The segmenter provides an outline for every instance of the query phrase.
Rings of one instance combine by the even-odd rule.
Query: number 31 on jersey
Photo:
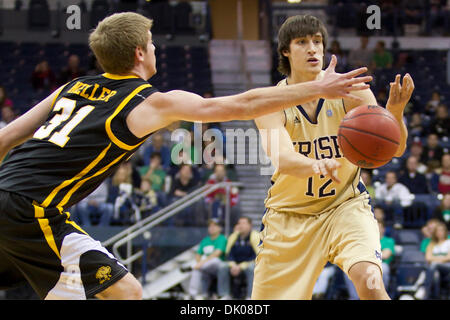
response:
[[[41,126],[34,134],[33,138],[40,139],[44,139],[50,136],[49,141],[63,148],[70,139],[69,134],[88,114],[94,110],[94,107],[90,105],[85,106],[81,108],[72,116],[72,114],[76,106],[76,101],[68,98],[60,98],[55,105],[53,109],[54,112],[62,111],[61,113],[55,114],[46,125]],[[53,131],[63,123],[65,123],[61,130],[54,132]]]

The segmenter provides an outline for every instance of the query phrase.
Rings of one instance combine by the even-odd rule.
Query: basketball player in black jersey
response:
[[[212,122],[251,119],[317,98],[356,98],[351,91],[366,89],[371,77],[355,77],[365,72],[363,68],[344,74],[335,73],[336,58],[334,57],[322,80],[288,86],[255,89],[233,96],[206,99],[186,91],[159,92],[147,82],[156,72],[155,50],[150,30],[152,21],[136,13],[119,13],[104,19],[90,35],[89,44],[106,74],[82,77],[65,84],[25,114],[0,131],[0,159],[4,158],[8,151],[17,146],[0,168],[0,288],[9,288],[28,280],[41,299],[83,299],[95,297],[103,299],[141,299],[142,289],[138,281],[99,242],[94,240],[70,219],[68,208],[84,198],[117,169],[120,164],[131,156],[151,133],[177,120]]]

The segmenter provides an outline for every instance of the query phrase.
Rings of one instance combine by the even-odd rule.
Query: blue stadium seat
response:
[[[421,202],[413,201],[412,205],[403,209],[403,228],[419,228],[423,226],[430,217],[429,212],[429,208],[425,203]]]
[[[403,245],[415,245],[419,246],[420,244],[421,237],[420,236],[420,230],[410,230],[400,229],[402,230],[398,230],[394,231],[394,236],[396,243],[396,244]]]
[[[400,264],[410,264],[424,266],[426,262],[425,259],[424,253],[419,250],[420,249],[415,246],[411,246],[408,250],[407,248],[409,247],[404,246],[403,252],[401,253],[400,258]]]

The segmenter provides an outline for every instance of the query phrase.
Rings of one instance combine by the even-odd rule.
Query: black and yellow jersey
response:
[[[0,189],[16,193],[29,198],[36,204],[44,208],[56,208],[63,210],[75,204],[97,188],[97,186],[117,169],[120,163],[129,158],[148,137],[137,138],[129,130],[126,123],[126,118],[130,111],[157,90],[146,81],[134,76],[119,76],[106,73],[100,75],[81,77],[73,80],[63,87],[52,102],[52,110],[49,114],[46,121],[35,133],[33,137],[11,152],[8,159],[0,166]]]

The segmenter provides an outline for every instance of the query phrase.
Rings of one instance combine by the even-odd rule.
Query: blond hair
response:
[[[146,52],[149,36],[149,32],[153,21],[139,14],[132,12],[126,12],[110,15],[101,21],[89,36],[89,44],[103,70],[109,73],[116,74],[125,74],[134,68],[135,61],[135,50],[138,46]]]

